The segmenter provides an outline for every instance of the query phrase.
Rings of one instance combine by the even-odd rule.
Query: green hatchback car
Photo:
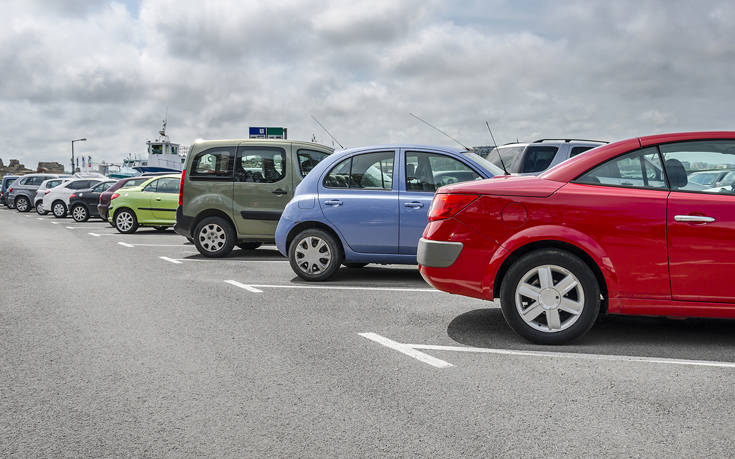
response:
[[[275,230],[283,209],[293,196],[294,189],[315,165],[333,152],[332,148],[316,143],[276,139],[248,139],[244,140],[222,140],[197,142],[191,146],[182,177],[179,203],[174,230],[194,243],[201,254],[208,257],[224,257],[237,245],[244,250],[254,249],[265,243],[273,243],[275,239]]]
[[[153,227],[161,231],[173,226],[176,221],[176,212],[178,205],[178,198],[181,175],[177,174],[171,174],[152,177],[134,188],[122,188],[112,195],[108,212],[108,221],[121,233],[128,234],[133,233],[141,226]]]

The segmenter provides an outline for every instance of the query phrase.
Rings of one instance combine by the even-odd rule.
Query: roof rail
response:
[[[589,139],[564,138],[542,138],[544,139],[539,139],[532,142],[533,143],[542,143],[545,141],[563,141],[567,143],[574,141],[588,142],[609,143],[608,141],[595,140]]]

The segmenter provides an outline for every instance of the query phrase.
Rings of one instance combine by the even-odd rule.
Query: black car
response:
[[[70,195],[69,202],[70,213],[75,221],[80,222],[85,222],[91,217],[95,217],[100,218],[97,207],[100,195],[117,182],[114,180],[101,182],[90,188],[79,190]]]

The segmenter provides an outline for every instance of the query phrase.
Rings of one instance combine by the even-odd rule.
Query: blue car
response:
[[[383,145],[342,150],[320,161],[295,189],[293,198],[286,206],[277,227],[275,237],[278,250],[289,258],[291,266],[296,274],[307,281],[323,281],[331,277],[342,264],[351,268],[358,268],[370,263],[393,264],[416,264],[416,254],[418,242],[427,223],[427,213],[435,191],[442,186],[459,182],[484,179],[503,174],[502,170],[473,152],[444,147],[409,145]]]

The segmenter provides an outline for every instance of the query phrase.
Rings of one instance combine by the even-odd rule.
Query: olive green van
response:
[[[237,245],[244,250],[254,249],[265,243],[273,243],[275,230],[282,211],[293,195],[294,189],[314,166],[333,151],[331,147],[309,142],[268,139],[246,139],[242,140],[218,140],[197,142],[191,146],[182,175],[176,220],[175,231],[193,242],[201,254],[208,257],[224,257]]]

